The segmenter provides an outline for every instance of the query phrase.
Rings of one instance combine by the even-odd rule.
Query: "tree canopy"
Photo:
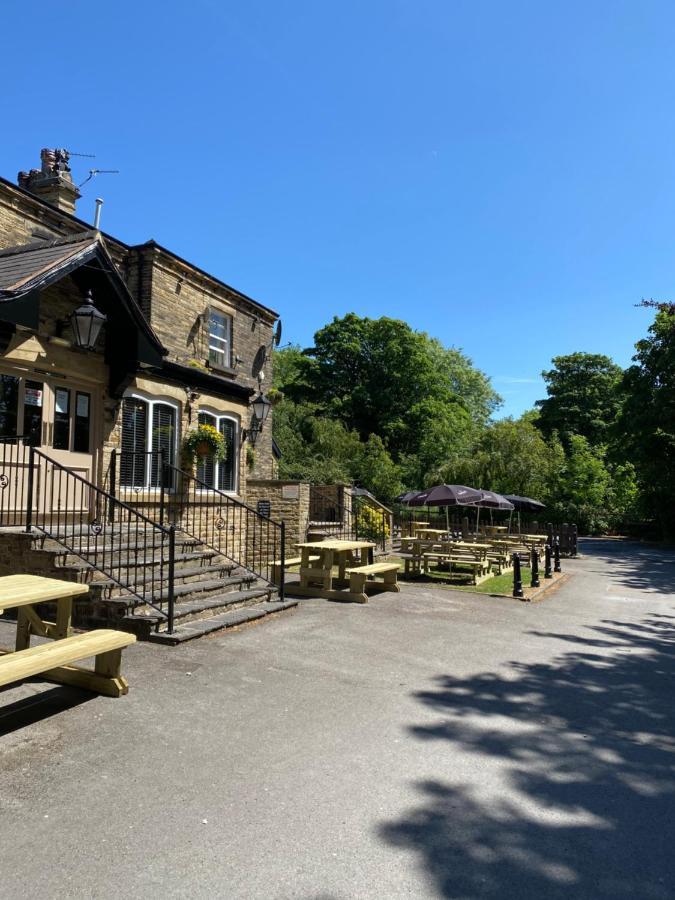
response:
[[[547,519],[576,522],[584,532],[620,528],[639,518],[656,521],[664,532],[675,533],[675,309],[662,304],[647,337],[637,343],[633,365],[624,372],[606,355],[580,352],[554,357],[551,369],[543,373],[548,396],[519,418],[493,419],[501,401],[488,378],[461,352],[397,319],[366,319],[353,313],[334,319],[316,333],[312,347],[291,346],[275,354],[274,384],[287,398],[274,411],[274,434],[283,452],[280,475],[318,482],[357,482],[388,503],[402,490],[419,489],[442,481],[534,497],[545,503]]]
[[[593,444],[603,443],[607,440],[608,432],[618,415],[621,403],[619,388],[622,376],[622,369],[606,355],[579,352],[552,358],[553,369],[541,373],[547,387],[548,398],[536,402],[540,412],[538,424],[543,433],[550,436],[556,431],[565,443],[573,435],[581,435]]]

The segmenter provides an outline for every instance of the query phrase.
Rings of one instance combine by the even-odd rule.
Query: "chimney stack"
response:
[[[69,152],[64,149],[41,149],[41,170],[33,169],[28,172],[18,172],[18,185],[70,215],[75,214],[75,204],[81,195],[77,187],[73,182],[69,165]]]

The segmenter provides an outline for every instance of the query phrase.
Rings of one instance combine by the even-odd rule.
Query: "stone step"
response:
[[[191,570],[177,570],[174,585],[174,595],[176,599],[192,594],[205,593],[237,585],[249,585],[254,583],[258,580],[256,575],[242,571],[234,575],[230,574],[231,569],[222,569],[229,574],[219,574],[219,567],[200,567],[192,570],[191,580],[181,581],[182,572]],[[109,591],[109,597],[129,592],[120,587],[114,579],[106,578],[101,578],[90,582],[90,589],[105,591]],[[136,590],[141,593],[143,588],[148,585],[152,588],[155,580],[151,574],[144,577],[137,579],[128,585],[129,590]],[[168,593],[165,589],[153,595],[162,600],[166,599]]]
[[[214,632],[222,631],[289,610],[297,606],[297,601],[278,601],[269,601],[256,606],[249,606],[221,613],[205,618],[183,622],[175,626],[173,634],[169,634],[164,631],[152,632],[147,639],[152,642],[168,645],[178,645]]]
[[[57,560],[55,564],[62,567],[102,568],[118,571],[141,569],[147,569],[151,567],[160,568],[163,564],[165,571],[168,566],[168,556],[161,557],[160,555],[141,558],[121,559],[100,553],[97,555],[91,554],[88,560],[79,558],[76,554],[67,552],[55,555],[61,558],[61,563]],[[196,550],[186,553],[176,553],[174,558],[176,565],[176,569],[183,565],[200,561],[204,562],[204,568],[208,568],[213,560],[220,555],[214,550],[206,549],[204,550]],[[231,564],[222,562],[223,567]],[[230,565],[234,568],[234,562]]]
[[[146,536],[142,535],[132,540],[124,540],[112,543],[106,540],[92,541],[80,544],[78,538],[63,537],[65,542],[77,548],[78,552],[84,553],[100,553],[105,550],[106,554],[139,550],[147,546],[153,546],[153,534],[151,533]],[[36,537],[35,541],[39,544],[41,549],[57,552],[68,552],[64,543],[52,538],[44,538]],[[175,543],[176,550],[186,551],[190,548],[204,544],[196,538],[180,536],[177,531]],[[154,543],[157,548],[161,545],[159,535],[154,535]]]

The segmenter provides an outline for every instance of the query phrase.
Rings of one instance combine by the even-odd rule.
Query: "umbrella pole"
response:
[[[511,526],[512,520],[513,510],[510,511],[508,527],[508,532],[507,532],[510,536],[511,532]]]
[[[476,527],[476,537],[478,537],[478,532],[480,517],[480,508],[481,507],[477,506]]]

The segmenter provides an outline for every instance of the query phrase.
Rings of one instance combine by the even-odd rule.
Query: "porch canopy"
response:
[[[100,232],[91,230],[52,240],[43,240],[0,250],[0,319],[2,333],[8,340],[19,325],[38,331],[40,322],[40,299],[42,291],[70,275],[80,295],[73,297],[73,310],[80,304],[86,290],[91,289],[96,307],[106,315],[104,358],[110,369],[110,386],[113,396],[127,374],[136,370],[138,364],[161,367],[166,351],[125,284],[108,252]]]

